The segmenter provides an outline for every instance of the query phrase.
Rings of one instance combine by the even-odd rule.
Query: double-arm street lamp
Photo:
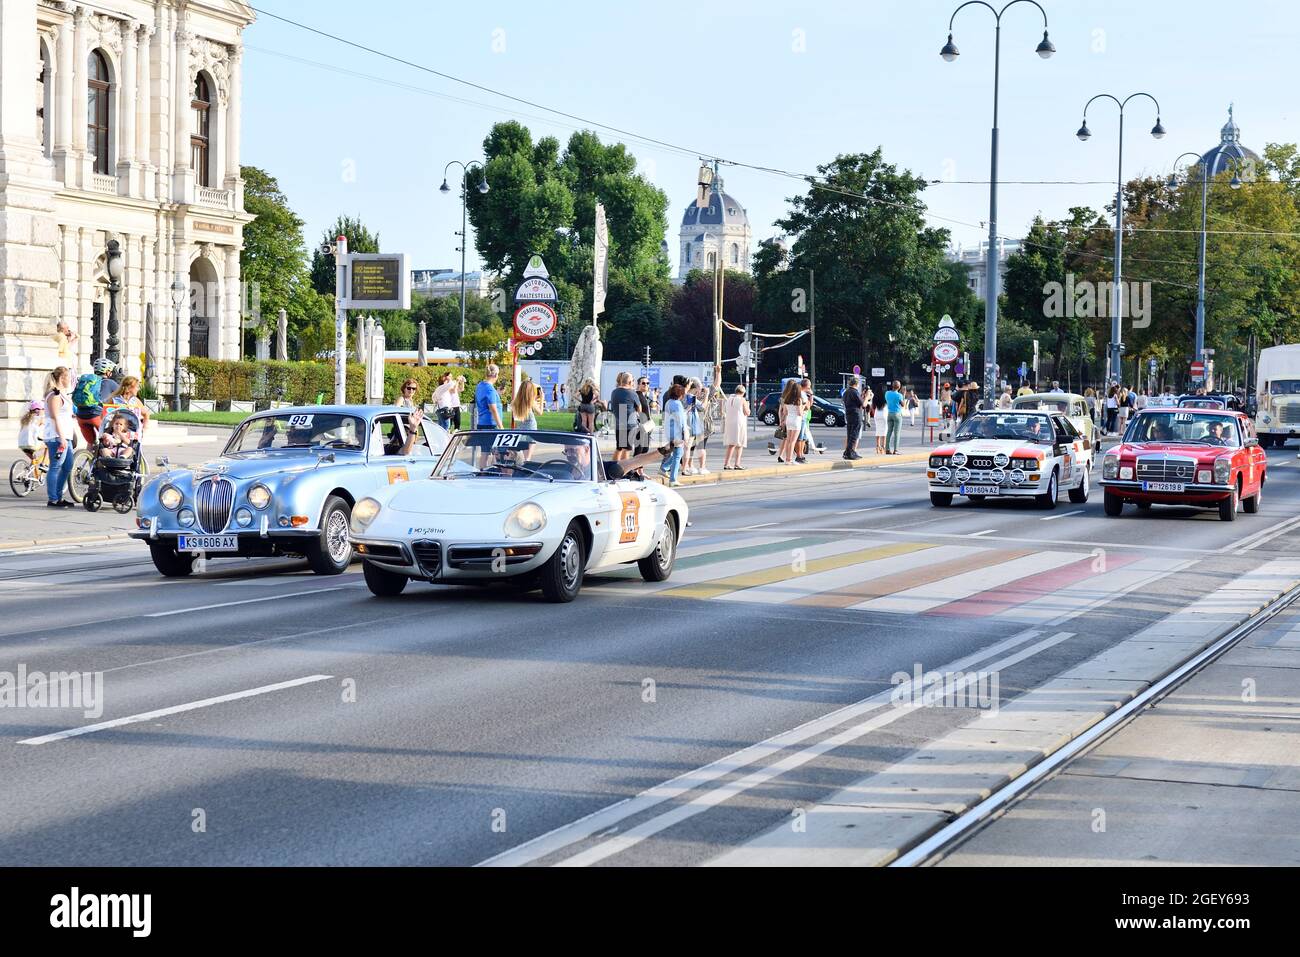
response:
[[[1035,0],[1011,0],[999,10],[982,0],[969,0],[956,8],[950,18],[948,40],[939,54],[947,62],[954,62],[960,52],[953,41],[952,29],[957,14],[966,7],[975,4],[986,7],[995,16],[995,53],[991,155],[989,234],[986,264],[985,341],[985,359],[984,394],[986,402],[992,402],[996,395],[998,298],[1000,285],[997,224],[998,220],[997,204],[999,144],[998,120],[1000,79],[1000,37],[1002,16],[1011,7],[1020,2],[1032,3],[1042,15],[1044,28],[1043,37],[1035,50],[1041,58],[1047,59],[1056,52],[1048,36],[1046,12]]]
[[[1160,106],[1156,98],[1147,92],[1132,93],[1122,101],[1110,94],[1099,94],[1091,98],[1085,105],[1081,126],[1075,135],[1085,143],[1092,135],[1087,125],[1087,112],[1092,103],[1099,99],[1110,99],[1119,107],[1119,129],[1113,275],[1111,302],[1111,340],[1109,344],[1109,381],[1119,383],[1121,379],[1122,338],[1121,313],[1124,300],[1122,286],[1123,215],[1124,201],[1123,156],[1124,111],[1129,101],[1137,97],[1144,97],[1154,102],[1157,112],[1156,122],[1150,133],[1155,139],[1162,139],[1167,133],[1160,120]]]
[[[1243,181],[1240,176],[1241,163],[1235,156],[1224,154],[1220,146],[1208,168],[1200,155],[1192,152],[1186,152],[1177,157],[1173,164],[1174,170],[1168,177],[1168,187],[1175,188],[1178,181],[1176,174],[1178,164],[1186,157],[1192,157],[1200,167],[1200,174],[1202,189],[1201,227],[1199,241],[1197,300],[1195,323],[1195,334],[1194,359],[1204,362],[1205,336],[1205,290],[1207,243],[1207,213],[1209,184],[1218,171],[1220,155],[1230,161],[1234,173],[1228,185],[1234,190],[1240,188]]]
[[[447,171],[454,165],[458,165],[462,168],[461,187],[462,211],[462,229],[459,234],[461,243],[459,249],[462,254],[460,277],[460,307],[461,317],[460,334],[463,339],[465,335],[466,315],[466,291],[465,280],[467,237],[467,198],[468,176],[471,167],[478,166],[480,173],[480,181],[477,188],[480,194],[488,194],[489,188],[483,165],[475,160],[467,164],[459,161],[451,161],[444,167],[444,178],[439,191],[445,194],[451,192],[447,180]]]

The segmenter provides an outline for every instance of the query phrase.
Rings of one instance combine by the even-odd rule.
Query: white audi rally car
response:
[[[548,601],[567,602],[577,597],[584,575],[635,562],[647,581],[664,581],[671,574],[678,544],[688,522],[688,505],[674,490],[650,481],[622,478],[619,466],[601,461],[593,436],[573,433],[490,429],[456,433],[428,479],[383,488],[356,503],[351,514],[350,539],[363,564],[365,581],[375,596],[397,596],[412,579],[443,584],[477,584],[505,580],[541,590]]]
[[[927,474],[932,505],[947,507],[958,494],[977,502],[990,498],[1033,498],[1041,509],[1055,508],[1060,490],[1068,490],[1070,502],[1081,503],[1088,501],[1093,450],[1069,418],[1059,413],[1018,409],[981,411],[968,418],[954,434],[953,442],[936,449],[929,458]]]

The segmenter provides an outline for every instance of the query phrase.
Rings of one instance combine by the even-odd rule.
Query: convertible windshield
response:
[[[594,481],[593,444],[588,435],[550,432],[487,430],[456,434],[431,476],[436,479],[511,479],[541,481]]]
[[[337,413],[285,413],[257,417],[247,420],[238,427],[225,449],[226,453],[276,449],[321,447],[335,449],[348,449],[360,451],[364,448],[365,424],[360,417]]]
[[[1003,412],[982,412],[970,417],[957,431],[954,437],[956,441],[979,439],[1004,439],[1049,444],[1054,442],[1053,426],[1049,415],[1044,413],[1022,412],[1013,413]]]
[[[1224,414],[1217,415],[1210,412],[1171,410],[1156,412],[1146,412],[1138,416],[1131,425],[1124,441],[1136,443],[1161,442],[1201,444],[1234,447],[1241,445],[1235,416]]]

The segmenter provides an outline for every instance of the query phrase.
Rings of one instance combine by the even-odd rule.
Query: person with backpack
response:
[[[113,394],[117,387],[117,383],[112,381],[113,389],[105,394],[104,387],[107,376],[114,370],[114,363],[110,360],[102,357],[95,360],[92,373],[83,374],[72,388],[71,399],[76,422],[88,446],[95,444],[102,423],[104,396]]]

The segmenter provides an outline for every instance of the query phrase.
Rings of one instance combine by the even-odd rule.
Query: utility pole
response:
[[[816,390],[816,362],[815,339],[815,275],[814,270],[809,268],[810,278],[810,308],[809,313],[810,317],[809,328],[810,349],[809,374],[814,395]]]

